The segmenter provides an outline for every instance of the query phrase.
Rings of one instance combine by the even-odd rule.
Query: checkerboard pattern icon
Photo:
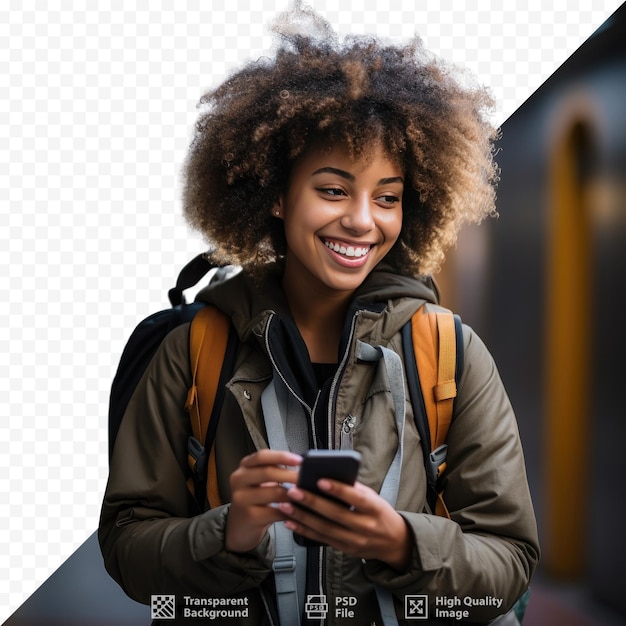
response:
[[[176,616],[175,607],[175,595],[151,595],[151,619],[160,619],[165,620],[169,619],[174,620]]]

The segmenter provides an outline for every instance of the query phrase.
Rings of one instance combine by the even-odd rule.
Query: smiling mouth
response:
[[[332,251],[348,258],[360,258],[366,256],[372,248],[371,244],[365,245],[349,245],[345,243],[328,240],[324,239],[323,241],[324,245]]]

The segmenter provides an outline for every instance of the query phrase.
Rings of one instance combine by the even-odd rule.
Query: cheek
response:
[[[401,233],[403,220],[402,217],[402,212],[393,212],[392,214],[388,214],[379,222],[379,226],[383,232],[386,242],[393,245]]]
[[[305,249],[309,249],[313,246],[313,242],[316,230],[316,225],[309,219],[304,216],[297,216],[292,215],[284,219],[284,229],[287,246],[287,248],[293,251],[300,251],[300,253]]]
[[[284,215],[284,224],[286,232],[296,237],[303,237],[312,235],[327,224],[330,219],[328,215],[324,212],[323,207],[319,207],[315,202],[309,200],[305,202],[301,201],[297,204],[293,204],[285,208]]]

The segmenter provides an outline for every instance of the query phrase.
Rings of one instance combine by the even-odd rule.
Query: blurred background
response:
[[[626,5],[621,8],[503,124],[497,160],[502,170],[497,202],[499,217],[462,232],[457,246],[439,275],[444,303],[454,308],[480,333],[492,351],[517,413],[539,525],[543,552],[540,572],[528,618],[529,624],[589,624],[626,623],[626,478],[626,411],[623,395],[626,370],[626,123]],[[545,589],[566,608],[578,609],[580,621],[544,621],[534,610]]]
[[[622,396],[626,351],[626,326],[623,321],[626,279],[626,5],[621,8],[503,124],[497,159],[502,171],[498,192],[499,218],[465,230],[439,276],[444,304],[455,309],[484,339],[494,356],[517,413],[539,525],[543,556],[524,623],[529,625],[615,626],[626,623],[626,536],[623,529],[626,516],[626,413]],[[70,624],[148,624],[149,610],[128,600],[104,572],[94,535],[4,624],[11,626]]]

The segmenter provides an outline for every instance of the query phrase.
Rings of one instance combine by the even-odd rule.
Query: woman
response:
[[[436,302],[437,293],[427,274],[437,268],[462,223],[493,214],[497,170],[492,158],[495,131],[483,117],[491,103],[485,91],[463,86],[441,62],[429,58],[417,39],[404,46],[387,45],[366,37],[337,42],[327,25],[311,11],[300,9],[288,14],[275,27],[282,40],[275,57],[249,64],[203,98],[208,108],[200,117],[185,169],[184,209],[191,224],[211,239],[214,259],[243,266],[243,272],[198,296],[228,313],[238,333],[239,347],[233,375],[228,384],[215,441],[217,480],[224,505],[200,512],[186,487],[189,420],[184,408],[190,382],[188,327],[179,327],[166,338],[129,404],[113,453],[99,536],[107,569],[131,597],[146,603],[156,594],[176,594],[182,619],[201,604],[225,611],[201,614],[231,624],[277,624],[281,610],[273,569],[276,522],[318,545],[305,550],[307,607],[280,623],[389,624],[389,599],[399,621],[421,596],[427,597],[432,617],[438,607],[459,607],[462,620],[484,623],[507,611],[527,587],[539,557],[536,528],[514,414],[488,351],[469,327],[463,327],[465,363],[448,438],[448,469],[443,483],[451,520],[429,514],[422,451],[410,404],[406,403],[400,483],[394,507],[378,493],[400,443],[387,368],[357,359],[360,344],[383,345],[403,359],[399,330],[425,302]],[[339,447],[341,426],[347,416],[353,419],[352,446],[363,455],[358,481],[352,486],[322,479],[318,487],[342,503],[294,487],[303,450]],[[265,395],[272,382],[285,386],[290,404],[286,429],[303,419],[304,439],[290,451],[273,448]]]

